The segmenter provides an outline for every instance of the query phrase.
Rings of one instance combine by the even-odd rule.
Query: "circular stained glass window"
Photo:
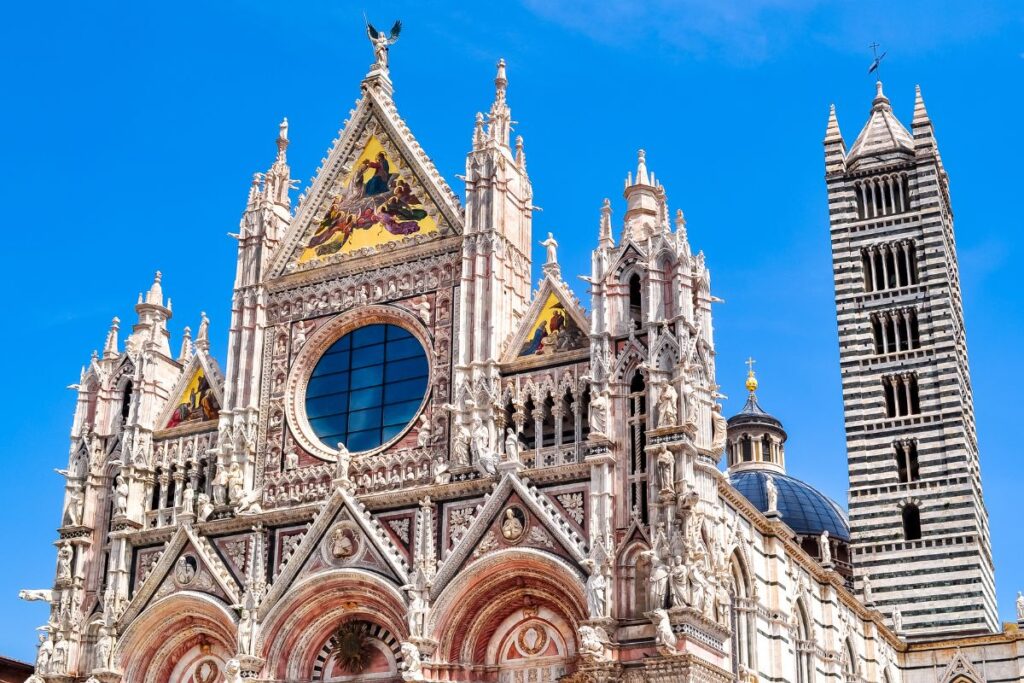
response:
[[[427,392],[428,380],[428,360],[423,346],[411,333],[396,325],[374,324],[355,329],[334,342],[318,361],[308,382],[305,401],[306,415],[315,434],[332,451],[340,441],[352,453],[371,450],[388,442],[400,434],[415,416]]]

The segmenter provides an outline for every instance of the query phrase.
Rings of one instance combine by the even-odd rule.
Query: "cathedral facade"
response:
[[[308,188],[292,207],[287,120],[280,126],[275,162],[253,180],[241,222],[225,371],[213,357],[206,316],[172,348],[160,273],[136,305],[137,321],[125,336],[117,319],[79,379],[54,584],[22,595],[49,603],[32,683],[403,681],[514,683],[625,681],[1024,681],[1024,636],[996,622],[992,562],[981,488],[946,176],[920,95],[910,133],[895,118],[880,87],[865,131],[847,152],[833,112],[825,143],[850,463],[850,513],[786,471],[785,426],[761,406],[751,370],[745,408],[727,420],[718,401],[710,271],[641,151],[625,183],[621,215],[608,199],[599,212],[585,309],[562,277],[555,236],[548,234],[538,283],[532,277],[532,191],[522,138],[512,139],[505,64],[499,61],[491,110],[476,117],[460,201],[397,113],[387,62],[390,37],[374,32],[375,62],[361,84],[360,98]]]

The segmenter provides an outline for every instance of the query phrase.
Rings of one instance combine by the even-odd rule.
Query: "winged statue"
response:
[[[401,20],[396,20],[388,35],[379,31],[370,23],[366,21],[367,33],[374,50],[376,61],[376,66],[386,71],[388,68],[388,50],[397,40],[401,31],[402,25]]]

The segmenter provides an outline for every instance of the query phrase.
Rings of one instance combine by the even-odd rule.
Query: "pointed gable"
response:
[[[572,296],[567,286],[552,274],[547,273],[519,329],[512,338],[504,354],[506,362],[545,356],[587,348],[589,344],[589,323],[584,312]]]
[[[185,367],[170,394],[171,398],[160,415],[156,423],[156,429],[161,430],[216,421],[223,403],[223,379],[215,360],[204,350],[198,349]]]
[[[271,277],[313,268],[385,249],[391,249],[462,231],[462,215],[458,200],[399,116],[390,96],[389,88],[382,88],[372,76],[363,81],[363,94],[351,119],[344,128],[308,191],[302,198],[296,215],[271,267]]]

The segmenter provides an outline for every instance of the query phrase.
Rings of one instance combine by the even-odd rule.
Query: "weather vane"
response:
[[[386,35],[377,30],[367,19],[364,12],[364,20],[366,24],[367,34],[373,47],[375,58],[375,66],[385,72],[388,70],[388,51],[390,46],[394,44],[397,40],[401,31],[402,25],[401,20],[396,20],[388,35]]]
[[[873,41],[869,46],[872,50],[873,54],[873,60],[868,72],[869,74],[874,73],[876,74],[876,79],[880,82],[880,64],[888,52],[884,52],[880,55],[878,54],[877,49],[880,45]]]

